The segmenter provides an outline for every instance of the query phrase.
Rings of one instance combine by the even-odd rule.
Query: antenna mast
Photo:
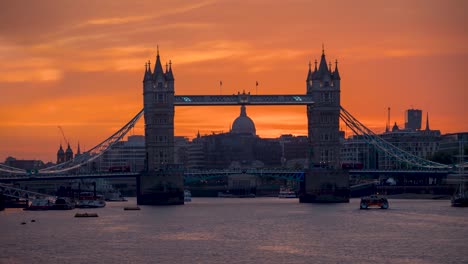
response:
[[[388,114],[387,118],[386,131],[387,132],[389,132],[390,120],[390,108],[389,106],[387,110],[388,110],[387,116]]]

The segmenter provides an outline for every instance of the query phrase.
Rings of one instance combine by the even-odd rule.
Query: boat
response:
[[[126,201],[128,200],[124,198],[120,192],[120,191],[113,190],[111,191],[105,192],[104,195],[105,201]]]
[[[454,195],[452,196],[451,201],[451,205],[454,207],[468,207],[468,192],[466,189],[464,184],[463,183],[459,185]]]
[[[60,197],[56,199],[55,203],[52,208],[52,209],[57,210],[70,210],[75,208],[75,202],[71,199],[68,197]]]
[[[128,207],[124,207],[125,212],[126,211],[131,210],[141,210],[140,207],[136,206],[132,206]]]
[[[192,198],[190,190],[184,190],[184,202],[191,202]]]
[[[37,198],[33,199],[30,205],[26,208],[23,209],[25,210],[50,210],[54,208],[55,202],[52,198]]]
[[[77,204],[76,207],[81,208],[101,208],[106,206],[106,203],[104,199],[104,196],[100,195],[96,195],[92,192],[81,192],[79,196],[79,199]]]
[[[289,188],[280,188],[280,192],[279,193],[278,198],[297,198],[297,196],[295,192]]]
[[[383,196],[377,195],[369,195],[371,196],[362,197],[361,200],[360,205],[360,209],[367,209],[371,207],[379,207],[382,209],[387,209],[389,208],[389,204],[387,198]]]
[[[95,213],[77,213],[76,212],[75,217],[97,217],[99,216]]]

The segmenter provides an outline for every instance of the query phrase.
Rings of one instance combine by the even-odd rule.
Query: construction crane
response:
[[[69,142],[66,138],[63,130],[61,126],[58,126],[59,130],[60,130],[62,135],[64,139],[66,144],[69,144]]]

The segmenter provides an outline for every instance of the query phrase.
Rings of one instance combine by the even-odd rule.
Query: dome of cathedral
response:
[[[241,111],[240,116],[235,119],[233,124],[232,126],[231,133],[236,134],[245,134],[256,135],[256,131],[254,122],[248,117],[246,113],[246,109],[244,105],[241,106]]]

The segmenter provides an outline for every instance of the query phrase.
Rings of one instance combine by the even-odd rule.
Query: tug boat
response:
[[[362,197],[361,200],[360,205],[360,209],[367,209],[371,207],[379,207],[382,209],[387,209],[389,208],[389,204],[387,198],[382,196],[376,195],[369,195],[371,196]]]

